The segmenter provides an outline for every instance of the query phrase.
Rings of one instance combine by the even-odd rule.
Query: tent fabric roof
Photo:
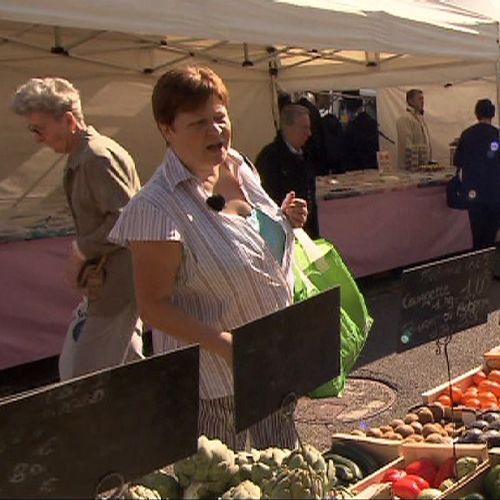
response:
[[[444,0],[380,0],[376,3],[371,0],[242,0],[143,0],[139,2],[132,0],[24,0],[2,0],[0,7],[0,19],[97,30],[104,30],[160,36],[167,34],[264,45],[274,44],[315,49],[345,49],[395,53],[407,53],[489,60],[497,60],[497,25],[483,15],[468,13]]]

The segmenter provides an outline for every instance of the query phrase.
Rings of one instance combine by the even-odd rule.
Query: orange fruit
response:
[[[437,399],[443,406],[447,407],[451,407],[451,399],[448,395],[444,394],[441,394]]]
[[[480,409],[481,407],[481,402],[479,399],[475,398],[468,398],[463,402],[464,406],[469,407],[467,408]]]
[[[497,403],[487,401],[481,404],[481,409],[496,410],[500,409]]]
[[[459,403],[463,396],[463,392],[459,387],[455,386],[452,386],[451,389],[451,398],[454,403]],[[447,390],[445,393],[446,394]]]
[[[488,380],[498,383],[500,383],[500,370],[496,369],[492,369],[487,376]]]
[[[497,398],[493,392],[483,391],[484,392],[479,392],[477,395],[477,399],[479,399],[481,401],[490,401],[495,403],[497,402]]]
[[[469,386],[466,390],[464,394],[464,399],[468,395],[472,396],[476,396],[478,394],[479,390],[476,386]]]
[[[484,371],[480,370],[482,371],[480,371],[473,375],[472,380],[475,385],[478,386],[479,384],[487,379],[487,377]]]
[[[492,392],[497,398],[500,397],[500,383],[488,380],[486,380],[481,382],[478,386],[479,392]]]

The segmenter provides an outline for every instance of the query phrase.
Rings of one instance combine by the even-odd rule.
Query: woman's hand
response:
[[[303,199],[295,197],[295,191],[290,191],[286,196],[282,204],[281,208],[283,212],[289,220],[293,228],[302,228],[306,221],[308,215],[307,202]]]

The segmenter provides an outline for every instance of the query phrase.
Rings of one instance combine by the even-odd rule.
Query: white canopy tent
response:
[[[498,24],[482,15],[468,12],[445,1],[416,0],[344,1],[310,0],[203,0],[146,0],[139,3],[128,0],[23,0],[3,0],[0,5],[0,96],[6,103],[16,86],[32,76],[59,75],[70,79],[81,89],[87,120],[125,145],[136,158],[143,179],[147,178],[160,160],[162,147],[149,110],[151,88],[159,75],[170,66],[192,62],[208,63],[224,78],[231,92],[231,112],[236,147],[253,157],[274,134],[273,112],[275,84],[290,91],[369,87],[376,88],[454,81],[494,75],[498,56]],[[63,161],[51,152],[32,144],[21,123],[4,106],[0,114],[4,127],[0,145],[4,160],[0,168],[0,213],[16,225],[35,224],[25,214],[55,217],[61,209],[60,179]]]

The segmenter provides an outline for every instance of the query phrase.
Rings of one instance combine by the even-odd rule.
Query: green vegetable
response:
[[[274,477],[264,483],[263,490],[263,497],[273,499],[320,499],[325,498],[327,491],[325,487],[324,475],[311,469],[307,470],[301,468],[291,469],[284,468]]]
[[[500,499],[500,463],[491,468],[486,477],[484,481],[484,488],[486,495],[487,499]]]
[[[239,467],[235,462],[235,453],[219,440],[209,440],[204,436],[200,436],[198,440],[198,449],[197,453],[174,464],[174,471],[181,486],[186,489],[197,483],[197,489],[193,488],[193,495],[201,495],[200,491],[203,490],[203,494],[213,497],[217,497],[221,495],[231,487],[240,481],[239,472]]]
[[[479,463],[478,458],[472,457],[462,457],[457,460],[456,465],[457,476],[459,480],[460,479],[472,473],[477,467]]]
[[[141,485],[132,485],[127,488],[123,494],[123,498],[129,500],[162,500],[158,492]]]
[[[134,484],[141,485],[157,491],[162,499],[177,499],[182,498],[182,489],[175,477],[159,471],[154,472],[142,477],[136,481],[134,481]]]
[[[325,461],[331,453],[339,455],[354,461],[360,468],[364,476],[371,474],[379,468],[379,465],[375,459],[368,453],[361,449],[358,445],[341,441],[335,441],[329,451],[324,454]]]
[[[484,496],[482,494],[475,492],[476,493],[471,493],[462,498],[464,499],[462,500],[486,500]]]
[[[455,481],[452,479],[450,478],[445,480],[440,484],[439,489],[440,490],[443,492],[451,488],[455,485]]]
[[[435,499],[441,496],[443,492],[441,490],[434,488],[427,488],[423,490],[419,494],[418,498],[419,500],[430,499]]]
[[[260,487],[248,480],[244,481],[238,485],[233,487],[227,491],[222,495],[222,499],[261,499],[261,491]]]

